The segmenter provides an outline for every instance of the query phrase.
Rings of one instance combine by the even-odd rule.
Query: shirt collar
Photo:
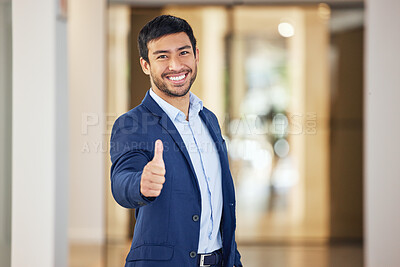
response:
[[[199,113],[203,108],[203,103],[201,99],[199,98],[194,94],[190,92],[189,102],[190,100],[189,109],[189,118],[193,116],[197,116]]]
[[[150,95],[163,110],[169,117],[172,121],[178,120],[179,121],[185,121],[186,119],[185,114],[177,108],[167,102],[159,96],[151,89],[150,88],[149,93]],[[203,108],[203,104],[201,100],[194,94],[190,92],[189,99],[190,103],[189,104],[189,119],[198,115],[198,114]]]

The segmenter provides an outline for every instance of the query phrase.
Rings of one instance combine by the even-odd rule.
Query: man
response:
[[[233,183],[229,168],[226,148],[216,116],[202,105],[202,101],[189,91],[197,75],[197,65],[199,61],[199,51],[190,25],[184,20],[176,17],[163,15],[154,19],[144,26],[139,35],[138,42],[140,54],[140,63],[145,74],[150,76],[151,87],[141,104],[117,119],[112,130],[110,151],[112,164],[111,172],[112,192],[115,199],[123,207],[136,209],[136,224],[131,249],[127,257],[125,267],[187,267],[204,266],[223,267],[242,266],[235,239],[235,197]]]

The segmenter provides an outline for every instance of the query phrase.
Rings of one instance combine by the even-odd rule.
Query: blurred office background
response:
[[[200,51],[199,75],[192,89],[217,116],[227,143],[237,196],[237,241],[245,267],[271,266],[278,267],[399,267],[400,257],[396,250],[400,244],[400,214],[397,209],[400,170],[396,160],[400,147],[395,138],[400,126],[394,115],[400,112],[398,103],[399,71],[400,19],[395,16],[400,10],[397,0],[311,1],[231,1],[92,0],[24,1],[0,0],[0,91],[1,95],[0,170],[0,266],[36,266],[104,267],[123,266],[134,229],[134,212],[118,206],[111,196],[109,178],[109,141],[112,124],[117,117],[140,103],[150,85],[148,77],[141,72],[136,41],[139,30],[151,19],[161,14],[172,14],[186,19],[193,27]]]

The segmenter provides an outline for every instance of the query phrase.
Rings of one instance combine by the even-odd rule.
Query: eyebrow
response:
[[[189,49],[192,47],[189,45],[185,45],[187,46],[184,46],[180,48],[178,48],[178,51],[185,50],[185,49]]]
[[[170,50],[158,50],[154,52],[153,51],[153,55],[166,53],[170,53]],[[178,48],[177,51],[186,50],[184,49],[189,49],[192,47],[189,45],[185,45],[185,46]]]

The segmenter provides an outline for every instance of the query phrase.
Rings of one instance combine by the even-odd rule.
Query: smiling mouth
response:
[[[174,81],[179,81],[183,80],[186,76],[186,74],[181,74],[183,75],[175,76],[171,76],[167,77],[169,80]]]
[[[185,72],[176,73],[172,74],[168,74],[164,76],[164,77],[170,81],[174,84],[180,84],[185,83],[187,77],[189,73],[189,71],[185,71]]]

